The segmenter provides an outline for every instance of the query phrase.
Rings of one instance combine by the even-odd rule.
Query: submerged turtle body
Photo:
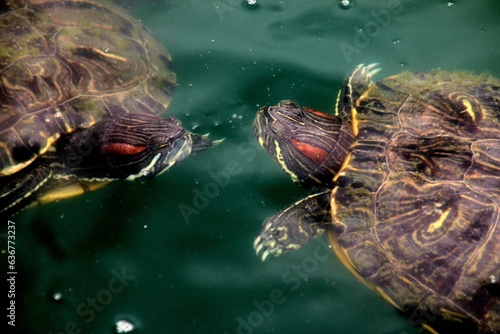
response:
[[[51,199],[68,197],[99,186],[108,181],[119,179],[141,179],[157,175],[199,148],[210,146],[208,139],[190,133],[182,128],[177,120],[157,116],[165,111],[171,100],[176,81],[170,56],[145,27],[119,8],[103,1],[93,0],[70,0],[66,1],[44,0],[3,0],[0,6],[0,213],[15,212],[33,200],[44,196]]]
[[[256,135],[263,146],[299,184],[322,189],[266,220],[255,245],[258,251],[275,255],[298,248],[310,238],[326,230],[335,253],[354,275],[381,294],[388,301],[430,331],[444,333],[456,330],[483,333],[500,333],[500,161],[500,81],[491,77],[439,71],[415,74],[405,73],[372,83],[373,66],[359,66],[345,80],[337,102],[335,117],[301,107],[291,101],[284,101],[276,106],[261,108],[256,120]]]

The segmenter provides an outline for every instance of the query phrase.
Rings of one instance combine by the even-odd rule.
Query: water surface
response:
[[[276,103],[286,98],[323,111],[331,110],[344,75],[359,63],[379,63],[382,69],[377,78],[395,74],[403,70],[424,71],[434,68],[480,72],[488,71],[499,78],[500,5],[494,0],[468,1],[354,1],[346,8],[340,5],[341,1],[259,0],[252,6],[237,0],[188,0],[142,1],[124,1],[132,13],[154,32],[173,57],[179,84],[167,114],[178,117],[188,129],[226,140],[220,145],[186,161],[148,183],[121,182],[85,196],[26,211],[14,218],[17,228],[17,333],[113,333],[118,321],[121,329],[133,324],[136,333],[398,333],[419,333],[416,323],[402,317],[390,306],[353,278],[329,251],[324,241],[314,241],[299,251],[263,262],[253,253],[252,242],[264,219],[309,192],[294,185],[257,144],[252,132],[253,118],[259,106]]]

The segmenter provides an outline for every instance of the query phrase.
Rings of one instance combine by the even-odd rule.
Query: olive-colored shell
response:
[[[0,10],[0,66],[0,176],[16,173],[49,149],[61,135],[70,133],[79,128],[86,128],[108,115],[124,112],[161,114],[170,102],[176,79],[169,54],[155,40],[146,28],[118,7],[96,0],[68,0],[64,1],[48,0],[32,0],[28,1],[10,0]]]
[[[371,85],[367,91],[360,92],[352,110],[347,107],[342,116],[344,122],[350,122],[357,138],[342,168],[335,177],[336,186],[332,193],[331,205],[334,230],[330,234],[330,240],[337,248],[337,254],[357,276],[379,292],[394,305],[404,311],[415,310],[416,323],[425,325],[440,317],[445,320],[473,319],[481,332],[500,331],[500,292],[498,285],[500,272],[500,82],[492,77],[436,71],[424,74],[401,74]]]

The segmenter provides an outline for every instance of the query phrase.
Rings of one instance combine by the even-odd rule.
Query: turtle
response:
[[[371,80],[379,70],[376,64],[356,66],[344,79],[332,114],[301,106],[292,100],[283,100],[276,105],[260,107],[254,122],[255,135],[263,148],[298,185],[315,189],[309,195],[265,220],[253,246],[264,261],[270,254],[275,256],[298,249],[312,238],[326,234],[334,253],[353,275],[410,318],[411,322],[432,333],[500,333],[500,81],[491,75],[457,71],[430,70],[425,72],[403,72],[378,81]]]
[[[177,82],[170,54],[155,39],[149,30],[125,11],[112,3],[98,0],[1,0],[0,5],[0,214],[7,216],[17,212],[31,203],[43,203],[78,195],[98,188],[112,181],[124,179],[142,181],[161,174],[194,152],[202,151],[216,143],[204,135],[195,134],[183,128],[179,120],[172,117],[164,118],[160,116],[168,107]]]

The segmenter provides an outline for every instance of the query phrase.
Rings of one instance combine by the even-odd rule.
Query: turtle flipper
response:
[[[37,192],[37,196],[33,200],[27,207],[28,208],[53,202],[81,195],[88,192],[96,190],[110,183],[110,181],[87,181],[69,178],[67,179],[62,179],[52,178],[46,183],[41,191]]]
[[[270,253],[277,256],[285,252],[298,249],[312,238],[320,235],[331,225],[330,204],[331,189],[329,189],[313,194],[295,203],[289,207],[266,219],[258,236],[253,244],[258,256],[262,250],[262,260],[264,261]]]
[[[48,166],[35,162],[28,167],[13,175],[1,177],[0,180],[0,217],[7,217],[13,214],[32,202],[52,174],[51,170]]]

